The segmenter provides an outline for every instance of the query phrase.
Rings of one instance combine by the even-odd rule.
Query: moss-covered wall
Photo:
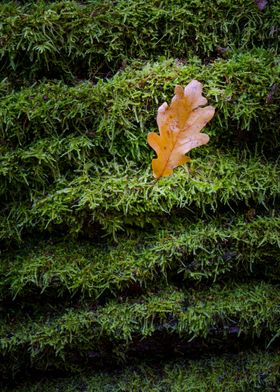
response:
[[[278,1],[270,0],[262,11],[253,0],[177,1],[134,0],[92,1],[24,2],[3,1],[0,5],[0,348],[1,389],[22,391],[190,391],[218,391],[277,390],[279,382],[280,288],[279,132],[280,72],[279,37],[280,6]],[[156,130],[156,109],[165,101],[170,102],[176,84],[187,85],[193,78],[203,82],[204,94],[216,110],[215,117],[204,131],[210,136],[210,144],[189,153],[192,159],[188,166],[176,169],[173,176],[154,182],[151,169],[152,151],[146,143],[147,133]]]

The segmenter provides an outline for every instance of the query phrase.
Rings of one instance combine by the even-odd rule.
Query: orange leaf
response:
[[[169,107],[166,102],[159,107],[157,117],[157,122],[160,134],[154,133],[148,133],[148,144],[157,152],[157,158],[152,160],[153,174],[155,178],[159,178],[163,176],[169,176],[173,173],[173,169],[185,163],[191,159],[184,155],[194,148],[208,143],[209,136],[200,132],[203,127],[212,119],[215,111],[214,107],[210,106],[203,106],[207,104],[207,99],[202,96],[202,84],[196,80],[192,80],[184,89],[180,86],[175,86],[175,94]]]

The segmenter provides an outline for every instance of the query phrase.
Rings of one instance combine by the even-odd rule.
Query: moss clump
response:
[[[221,343],[232,336],[239,339],[245,335],[247,339],[254,339],[261,336],[263,340],[262,348],[279,335],[279,322],[280,310],[278,305],[279,297],[275,295],[275,290],[278,286],[251,281],[250,284],[229,285],[223,288],[219,285],[215,285],[209,289],[204,291],[194,290],[182,291],[170,286],[157,292],[148,292],[136,299],[112,300],[100,307],[97,303],[80,301],[74,306],[70,306],[62,302],[55,308],[49,305],[29,304],[28,308],[17,309],[17,322],[14,321],[14,310],[8,310],[0,325],[1,333],[0,347],[2,356],[19,356],[22,351],[23,361],[31,363],[33,367],[40,369],[47,363],[54,363],[57,356],[57,365],[62,368],[70,366],[71,354],[78,350],[81,357],[88,361],[89,350],[97,350],[99,358],[110,354],[117,358],[124,360],[137,340],[150,337],[157,333],[176,334],[189,342],[195,339],[201,339],[209,345],[214,344],[218,338]],[[104,341],[108,343],[107,349]]]
[[[124,0],[116,2],[108,0],[81,3],[74,1],[60,1],[49,4],[43,2],[35,3],[29,2],[23,6],[17,5],[13,2],[4,2],[0,7],[1,27],[1,56],[4,66],[1,70],[2,74],[9,75],[20,83],[23,78],[33,80],[44,76],[57,78],[57,75],[67,80],[72,80],[76,77],[85,78],[111,74],[132,58],[150,59],[161,55],[182,58],[196,52],[200,57],[215,56],[222,50],[230,50],[235,47],[247,49],[257,46],[278,48],[277,32],[280,12],[278,1],[272,0],[264,12],[260,12],[251,0],[239,0],[234,2],[227,0],[215,0],[210,4],[197,0],[185,3],[179,0],[170,2],[166,0],[162,1],[143,0],[131,1]]]
[[[1,134],[7,150],[10,146],[29,147],[27,155],[32,157],[32,151],[38,151],[38,155],[44,146],[43,142],[48,140],[50,144],[45,145],[46,154],[55,154],[54,160],[62,154],[69,155],[75,147],[69,148],[69,138],[83,136],[98,157],[106,155],[117,157],[122,160],[128,156],[137,162],[148,159],[146,140],[147,132],[156,128],[155,119],[157,107],[165,101],[169,102],[174,93],[174,84],[186,85],[191,79],[195,78],[203,82],[205,92],[210,103],[216,107],[217,113],[213,121],[209,125],[208,131],[216,146],[225,145],[236,145],[248,142],[254,145],[258,142],[267,146],[278,146],[279,140],[275,135],[279,122],[278,109],[279,95],[277,91],[268,99],[273,85],[280,83],[280,72],[279,59],[272,50],[254,50],[244,53],[234,52],[229,59],[219,59],[207,65],[203,65],[197,57],[181,62],[171,60],[150,64],[138,62],[106,81],[100,81],[96,84],[85,82],[70,86],[60,82],[44,82],[30,88],[24,88],[3,98],[0,105],[1,121]]]
[[[59,390],[74,392],[81,389],[85,389],[90,392],[98,391],[102,392],[113,391],[119,392],[140,390],[147,392],[181,391],[186,392],[190,391],[201,392],[208,390],[219,392],[231,391],[236,392],[248,390],[253,391],[272,391],[276,389],[279,382],[279,353],[247,353],[224,355],[219,358],[207,357],[201,360],[188,361],[178,360],[176,364],[172,362],[158,362],[154,364],[148,363],[128,368],[122,373],[116,371],[112,372],[99,372],[85,371],[81,374],[67,379],[62,377],[39,381],[33,384],[22,385],[10,391],[17,392],[34,392],[38,390],[46,390],[52,392]]]
[[[10,298],[29,296],[39,291],[62,297],[69,294],[74,295],[78,293],[93,299],[108,296],[116,296],[119,291],[128,289],[135,284],[140,293],[148,287],[152,288],[160,280],[163,285],[168,280],[172,281],[178,274],[186,282],[194,281],[203,283],[207,280],[225,279],[243,273],[244,277],[270,276],[273,268],[273,279],[280,281],[279,260],[279,241],[280,219],[272,216],[257,217],[250,222],[245,215],[232,222],[232,216],[222,217],[222,222],[218,218],[207,221],[200,220],[192,224],[189,219],[173,219],[164,225],[164,229],[141,234],[129,239],[122,235],[118,244],[108,241],[99,245],[86,241],[68,244],[64,241],[54,245],[42,243],[28,247],[20,253],[16,252],[7,255],[1,266],[0,274],[1,278],[0,291],[3,297]]]
[[[27,200],[13,201],[5,204],[6,208],[3,212],[0,228],[0,239],[17,239],[23,233],[32,231],[33,227],[42,230],[48,228],[53,230],[60,226],[64,230],[73,235],[81,234],[89,235],[89,228],[86,223],[91,219],[91,228],[98,227],[108,233],[115,235],[119,232],[125,230],[129,231],[133,226],[143,227],[148,224],[157,227],[162,219],[168,215],[179,214],[188,214],[194,216],[198,214],[205,216],[210,213],[217,212],[223,206],[237,210],[240,206],[250,208],[263,207],[269,204],[273,208],[277,202],[279,190],[279,171],[278,164],[265,162],[252,157],[240,163],[241,157],[237,158],[231,155],[217,153],[216,155],[208,155],[207,160],[200,158],[193,160],[189,173],[182,169],[177,170],[172,178],[165,178],[155,184],[152,179],[150,167],[143,170],[138,169],[133,165],[122,166],[109,164],[101,168],[96,167],[89,173],[83,173],[70,182],[63,177],[56,183],[46,189],[43,194],[35,191]],[[98,236],[101,230],[95,230]]]

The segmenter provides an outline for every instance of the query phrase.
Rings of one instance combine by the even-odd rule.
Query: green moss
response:
[[[30,295],[38,290],[42,293],[46,292],[61,297],[69,294],[74,295],[78,293],[96,299],[101,296],[116,295],[121,290],[137,285],[139,292],[160,283],[165,284],[179,274],[186,283],[192,281],[219,280],[228,277],[248,276],[269,275],[273,268],[273,279],[280,280],[279,261],[279,235],[280,225],[279,217],[257,217],[250,222],[246,217],[240,217],[233,222],[233,218],[229,215],[221,219],[199,220],[195,224],[186,219],[172,219],[169,223],[165,223],[164,228],[150,233],[137,233],[137,238],[128,239],[122,235],[118,244],[108,242],[97,245],[90,242],[59,243],[55,245],[48,245],[41,243],[28,247],[20,253],[14,252],[3,260],[0,270],[2,298]]]
[[[54,229],[61,225],[74,235],[81,233],[86,233],[91,229],[85,225],[90,218],[91,224],[96,224],[102,227],[105,232],[115,235],[122,230],[137,227],[143,227],[148,224],[158,226],[160,219],[179,209],[190,215],[201,214],[205,216],[218,210],[223,206],[237,210],[241,204],[250,207],[265,206],[269,203],[271,207],[275,206],[279,189],[279,174],[278,165],[253,158],[242,161],[241,157],[236,157],[224,154],[208,155],[206,160],[202,158],[193,159],[189,173],[185,168],[177,169],[173,177],[161,179],[157,184],[153,181],[150,166],[145,171],[137,170],[134,165],[127,162],[127,166],[113,165],[108,165],[101,168],[96,167],[90,172],[85,172],[70,182],[63,178],[51,188],[47,190],[48,194],[44,195],[34,192],[29,201],[6,203],[7,212],[3,211],[0,238],[16,238],[24,230],[30,230],[35,226],[39,229],[44,230],[48,227]]]
[[[126,355],[137,339],[152,337],[158,332],[178,335],[190,342],[194,339],[207,339],[208,344],[213,343],[222,343],[234,333],[236,339],[241,339],[245,335],[247,339],[253,339],[262,335],[263,343],[273,345],[272,338],[279,334],[279,304],[278,286],[252,282],[248,285],[242,284],[224,287],[217,285],[205,291],[189,290],[185,292],[179,291],[171,286],[167,289],[156,292],[148,292],[137,299],[113,300],[102,306],[97,306],[93,303],[84,303],[80,301],[73,307],[48,305],[41,307],[37,304],[29,305],[29,309],[17,310],[17,321],[14,320],[14,310],[8,310],[0,325],[1,334],[0,347],[2,355],[18,357],[21,364],[19,355],[32,361],[34,368],[51,367],[57,356],[57,364],[61,368],[75,365],[75,357],[71,359],[71,352],[76,352],[87,361],[89,350],[94,350],[102,356],[111,354],[116,358],[128,359]]]
[[[216,0],[210,4],[197,0],[185,3],[180,0],[174,2],[164,1],[123,0],[116,3],[109,0],[80,3],[75,1],[60,1],[49,4],[44,2],[34,3],[29,2],[24,6],[17,6],[13,1],[1,4],[0,15],[2,22],[1,55],[3,64],[2,73],[13,75],[20,81],[22,77],[33,80],[43,75],[55,78],[57,74],[66,79],[73,79],[73,75],[87,78],[114,71],[132,58],[149,58],[159,56],[185,57],[194,52],[203,57],[215,54],[218,47],[229,49],[235,47],[247,49],[257,46],[278,47],[277,32],[280,12],[278,1],[271,1],[265,12],[260,12],[251,0],[239,0],[234,2],[227,0]]]
[[[32,384],[27,383],[10,390],[16,392],[33,392],[40,390],[55,392],[59,390],[70,392],[75,392],[82,389],[92,392],[98,391],[103,392],[113,391],[120,392],[134,391],[157,392],[171,391],[173,392],[186,391],[203,392],[210,389],[215,392],[254,391],[272,391],[279,384],[279,376],[278,369],[280,356],[276,353],[268,353],[258,352],[254,353],[224,355],[219,358],[207,357],[202,360],[186,361],[178,360],[176,364],[172,362],[159,362],[155,364],[145,363],[141,365],[130,367],[123,371],[97,372],[86,371],[63,378],[49,378]]]
[[[175,1],[65,1],[54,2],[1,2],[0,9],[0,98],[0,314],[0,378],[18,383],[25,377],[34,381],[19,387],[23,390],[51,390],[218,391],[276,390],[279,383],[278,355],[265,352],[268,347],[277,351],[279,344],[279,147],[279,91],[280,79],[278,36],[280,9],[277,0],[270,0],[262,12],[253,0]],[[147,132],[156,131],[156,110],[164,101],[170,102],[176,84],[185,85],[194,78],[202,82],[204,95],[216,109],[216,115],[205,130],[211,141],[207,146],[191,151],[191,164],[177,169],[172,177],[153,181],[150,164],[154,152],[146,145]],[[51,371],[72,373],[70,379],[51,381]],[[137,358],[137,367],[112,372],[106,371],[122,363],[125,367]],[[155,367],[155,362],[162,357],[175,358],[169,363]],[[178,357],[187,353],[189,361],[178,361]],[[34,384],[35,371],[41,380]],[[251,350],[256,346],[260,351],[254,355]],[[50,376],[49,382],[41,379]]]
[[[11,142],[13,147],[18,144],[27,146],[31,149],[38,150],[43,141],[55,143],[57,136],[61,139],[67,134],[87,136],[91,141],[94,154],[109,154],[122,159],[129,157],[138,162],[148,159],[146,140],[147,133],[156,128],[155,117],[158,106],[165,101],[170,102],[176,84],[186,85],[193,77],[204,83],[204,93],[217,110],[216,116],[207,130],[212,137],[214,145],[235,145],[246,142],[246,135],[254,130],[252,143],[263,142],[273,146],[278,145],[278,138],[273,138],[279,122],[277,111],[279,96],[275,94],[271,102],[266,102],[272,86],[280,81],[278,60],[270,50],[254,50],[244,54],[236,53],[228,60],[218,60],[206,66],[201,64],[197,58],[190,59],[187,63],[179,63],[174,60],[151,64],[136,63],[134,67],[129,67],[123,72],[117,74],[110,80],[93,85],[87,82],[70,87],[61,83],[46,82],[31,88],[23,89],[15,94],[7,95],[0,104],[2,138],[7,142],[7,149]],[[40,137],[40,146],[31,143]]]
[[[151,214],[160,213],[179,207],[188,207],[192,204],[204,210],[208,206],[215,210],[220,203],[227,204],[232,200],[262,203],[277,194],[278,171],[276,167],[259,162],[250,166],[237,164],[216,151],[216,145],[227,147],[234,145],[237,160],[246,158],[246,154],[239,153],[240,148],[244,148],[243,141],[251,131],[251,145],[263,143],[263,149],[269,149],[278,143],[277,127],[278,117],[276,103],[264,104],[271,86],[277,80],[277,69],[274,65],[275,60],[268,51],[243,55],[237,55],[228,61],[218,61],[207,67],[195,63],[184,66],[175,65],[171,62],[149,65],[138,70],[129,69],[106,83],[100,83],[94,87],[88,83],[69,88],[61,84],[41,84],[37,88],[25,89],[18,93],[7,95],[1,104],[3,141],[0,147],[2,154],[0,158],[0,179],[3,211],[0,238],[20,238],[23,229],[39,224],[44,228],[52,222],[74,227],[74,232],[80,232],[83,224],[94,211],[95,220],[107,231],[114,233],[132,221],[139,225],[152,220]],[[217,101],[217,118],[206,132],[211,135],[211,146],[191,153],[193,157],[206,156],[203,164],[195,169],[202,174],[195,178],[189,176],[191,180],[186,189],[175,182],[171,185],[168,179],[166,188],[152,187],[147,170],[153,153],[146,143],[147,131],[156,129],[154,117],[157,106],[166,99],[170,101],[174,84],[187,82],[192,77],[207,80],[206,95]],[[233,124],[226,129],[218,124],[226,124],[230,116]],[[117,194],[117,204],[110,202],[111,194]],[[126,190],[125,198],[121,201],[119,189]],[[249,72],[255,65],[257,78]],[[130,169],[129,158],[138,165]],[[228,97],[236,95],[235,91],[240,95],[229,102]],[[110,108],[105,110],[103,102],[110,102]],[[221,161],[216,171],[215,159]],[[168,195],[170,186],[176,193]],[[142,168],[136,178],[134,172]],[[121,161],[121,166],[110,162]],[[97,180],[92,181],[92,176],[98,176]],[[239,178],[239,171],[245,173]],[[217,87],[222,81],[223,88]],[[237,126],[244,129],[236,131]],[[258,136],[255,127],[259,127]],[[127,178],[131,183],[126,185]],[[154,106],[154,112],[149,109]],[[68,215],[73,210],[73,216]]]

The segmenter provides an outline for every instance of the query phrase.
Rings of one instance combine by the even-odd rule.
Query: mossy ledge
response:
[[[128,239],[122,235],[117,243],[108,241],[98,244],[86,241],[68,243],[63,241],[56,244],[41,242],[5,256],[0,267],[0,293],[2,300],[33,295],[38,292],[60,297],[81,294],[94,300],[101,297],[117,296],[120,292],[134,288],[140,292],[157,284],[175,280],[178,274],[186,286],[191,282],[208,284],[218,280],[225,280],[241,275],[245,278],[261,276],[280,281],[279,258],[279,249],[280,217],[266,216],[255,217],[250,221],[250,210],[242,216],[236,217],[234,223],[230,214],[226,217],[199,221],[193,224],[187,219],[177,218],[165,223],[164,229],[141,233],[137,233],[137,237]]]
[[[174,1],[135,0],[131,1],[122,0],[117,2],[109,0],[92,2],[62,1],[47,3],[41,1],[37,3],[28,2],[23,7],[14,2],[2,2],[0,7],[1,29],[0,55],[2,61],[1,74],[10,77],[14,82],[22,83],[22,78],[33,81],[42,77],[61,77],[70,81],[77,77],[84,78],[110,75],[133,58],[148,59],[163,56],[184,58],[195,52],[202,58],[219,55],[221,50],[226,51],[236,47],[248,50],[255,46],[278,48],[277,30],[279,26],[280,12],[278,0],[272,0],[262,13],[252,0],[216,0],[208,3],[198,0],[194,0],[190,2]]]
[[[192,290],[184,291],[170,286],[156,292],[149,292],[136,298],[112,300],[101,306],[94,302],[79,301],[70,305],[60,303],[60,305],[27,303],[25,308],[17,309],[17,322],[14,321],[14,310],[8,310],[0,325],[1,334],[0,345],[1,355],[7,356],[7,359],[18,358],[14,371],[29,363],[36,369],[51,368],[57,363],[60,369],[75,366],[75,351],[86,361],[91,350],[96,351],[98,358],[110,354],[117,360],[126,360],[126,354],[135,344],[135,340],[147,338],[160,331],[169,334],[176,334],[184,340],[202,339],[209,345],[214,343],[222,346],[228,337],[234,335],[236,340],[244,338],[253,342],[257,337],[262,337],[262,347],[274,346],[280,334],[279,325],[280,310],[279,305],[279,286],[251,281],[250,284],[227,285],[227,287],[216,285],[205,291]],[[4,362],[1,368],[6,369]]]
[[[201,360],[188,361],[179,358],[175,361],[165,362],[159,360],[155,363],[148,362],[137,366],[129,366],[123,373],[118,370],[111,371],[98,371],[86,370],[78,374],[73,373],[70,377],[50,375],[44,379],[9,389],[12,392],[35,392],[39,390],[53,392],[61,391],[74,392],[85,390],[89,392],[106,392],[110,391],[123,392],[129,391],[158,392],[172,391],[177,392],[204,392],[210,388],[214,392],[266,391],[270,392],[277,391],[280,380],[279,375],[279,353],[275,352],[266,353],[258,352],[222,355],[216,358],[208,356]]]
[[[30,233],[34,227],[42,231],[60,229],[64,232],[75,236],[82,234],[100,235],[100,226],[105,233],[115,236],[124,230],[128,231],[134,227],[143,227],[147,225],[160,226],[161,219],[175,213],[182,213],[191,216],[198,214],[205,216],[217,212],[222,208],[231,209],[237,212],[239,208],[264,208],[268,206],[277,210],[277,203],[279,191],[279,165],[253,158],[242,161],[234,156],[216,153],[216,155],[207,155],[207,160],[199,158],[193,161],[189,169],[178,169],[172,178],[163,178],[156,184],[152,178],[150,166],[145,171],[138,170],[133,163],[127,166],[113,165],[106,165],[102,168],[93,168],[91,174],[86,171],[70,182],[63,177],[43,194],[37,192],[31,193],[27,200],[5,202],[0,225],[0,239],[21,239],[21,233]]]
[[[216,115],[207,128],[214,146],[240,146],[242,150],[246,143],[254,147],[258,143],[267,148],[280,146],[277,131],[279,125],[278,106],[280,99],[278,89],[272,91],[273,86],[280,84],[280,72],[279,57],[272,50],[256,48],[246,52],[234,51],[228,59],[218,59],[206,65],[196,56],[180,61],[176,59],[157,62],[148,62],[137,61],[122,71],[117,73],[109,80],[100,80],[95,85],[89,81],[78,82],[73,87],[59,81],[46,81],[4,96],[0,103],[0,116],[1,148],[4,153],[19,147],[15,157],[25,160],[37,151],[38,158],[44,151],[55,160],[57,156],[78,154],[78,149],[87,154],[114,157],[120,159],[129,158],[137,162],[149,159],[150,155],[146,146],[146,136],[148,132],[156,129],[155,117],[158,106],[165,101],[170,102],[173,95],[175,84],[187,85],[191,79],[197,79],[203,83],[204,87],[203,93],[216,109]]]

